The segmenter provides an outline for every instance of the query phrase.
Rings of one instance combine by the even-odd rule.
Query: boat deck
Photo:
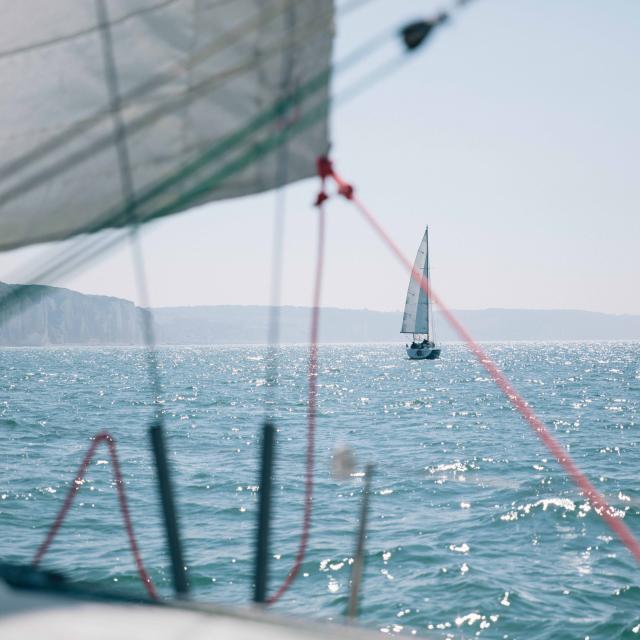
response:
[[[324,623],[311,624],[270,613],[257,608],[237,609],[186,602],[154,604],[141,604],[92,600],[49,592],[15,589],[0,580],[0,637],[4,640],[76,640],[143,640],[147,638],[154,640],[281,640],[334,638],[348,640],[366,640],[380,636],[356,627]]]

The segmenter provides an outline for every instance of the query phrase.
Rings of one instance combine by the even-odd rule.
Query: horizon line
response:
[[[106,298],[119,300],[130,303],[139,308],[145,308],[149,310],[215,308],[225,307],[250,308],[261,308],[270,309],[275,305],[267,304],[243,304],[233,303],[164,305],[147,307],[140,307],[132,300],[120,296],[105,294],[86,293],[62,286],[36,283],[25,284],[15,283],[8,283],[0,280],[0,285],[5,285],[11,287],[23,286],[30,287],[46,287],[70,292],[82,296]],[[483,312],[492,311],[515,312],[531,312],[542,313],[546,312],[563,313],[582,313],[620,317],[640,317],[640,313],[600,311],[570,308],[494,307],[480,308],[453,308],[452,312]],[[329,310],[378,313],[385,314],[402,314],[402,309],[390,310],[371,309],[366,307],[353,308],[330,306],[320,306],[321,310]],[[281,309],[302,309],[309,310],[313,307],[306,305],[283,304],[274,306]],[[436,313],[441,313],[437,306],[434,309]]]

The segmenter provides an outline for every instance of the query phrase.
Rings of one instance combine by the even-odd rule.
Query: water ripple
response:
[[[278,606],[291,613],[332,619],[344,613],[363,481],[360,472],[340,484],[330,477],[330,457],[337,443],[351,443],[360,465],[375,463],[362,609],[362,623],[392,635],[428,634],[432,637],[543,638],[625,638],[640,635],[638,568],[464,347],[447,345],[439,362],[409,362],[398,346],[357,347],[326,345],[320,351],[315,511],[309,551],[296,584]],[[176,486],[189,575],[197,598],[236,603],[250,598],[257,496],[259,431],[268,397],[277,423],[277,463],[274,491],[272,588],[287,575],[297,550],[304,492],[307,348],[294,346],[281,349],[277,388],[267,396],[267,349],[231,347],[161,349],[163,410]],[[144,351],[137,349],[0,349],[0,556],[7,561],[28,562],[59,507],[92,434],[109,428],[117,441],[134,523],[145,562],[162,593],[170,594],[170,572],[146,431],[154,413]],[[640,490],[636,473],[640,460],[637,431],[640,424],[639,343],[495,344],[487,349],[632,530],[640,533]],[[140,590],[124,533],[106,449],[99,450],[70,515],[44,564],[76,579]]]

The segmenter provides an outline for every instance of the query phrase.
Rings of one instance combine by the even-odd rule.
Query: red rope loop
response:
[[[435,292],[426,277],[415,269],[412,263],[403,253],[370,210],[355,196],[350,185],[337,174],[330,162],[331,170],[330,176],[335,181],[341,194],[349,199],[390,250],[411,274],[427,297],[437,304],[447,320],[485,369],[509,401],[525,420],[551,453],[605,522],[640,563],[640,544],[626,524],[616,516],[613,508],[609,505],[604,497],[592,484],[584,473],[578,468],[565,449],[553,436],[544,424],[535,414],[529,405],[515,389],[506,376],[479,345]]]
[[[136,540],[131,520],[125,493],[124,483],[121,472],[114,438],[107,432],[100,432],[94,438],[79,468],[63,503],[44,540],[39,547],[32,561],[33,566],[37,566],[41,561],[58,533],[61,526],[69,511],[75,497],[83,483],[89,465],[100,442],[107,442],[112,463],[113,474],[117,490],[120,507],[132,554],[141,580],[151,598],[157,600],[158,596],[152,581],[143,564]]]
[[[318,173],[322,182],[322,186],[317,198],[318,218],[317,253],[314,282],[312,316],[311,321],[308,379],[307,439],[305,485],[304,508],[302,530],[297,553],[292,566],[287,576],[274,595],[267,599],[267,604],[273,604],[285,593],[297,576],[299,572],[306,554],[310,534],[313,500],[314,449],[317,411],[318,338],[320,314],[320,305],[322,278],[324,267],[325,224],[325,212],[323,204],[328,197],[324,191],[324,184],[327,174],[322,172],[327,169],[327,164],[323,163],[323,158],[318,158]]]

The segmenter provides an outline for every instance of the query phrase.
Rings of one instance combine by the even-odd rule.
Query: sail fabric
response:
[[[429,334],[429,311],[428,298],[420,286],[418,281],[411,277],[408,288],[405,306],[401,333]],[[425,232],[417,252],[414,264],[414,270],[428,278],[428,229]]]
[[[256,193],[314,175],[315,159],[328,150],[328,92],[334,23],[333,0],[129,0],[0,0],[0,251],[168,215],[208,201]]]

